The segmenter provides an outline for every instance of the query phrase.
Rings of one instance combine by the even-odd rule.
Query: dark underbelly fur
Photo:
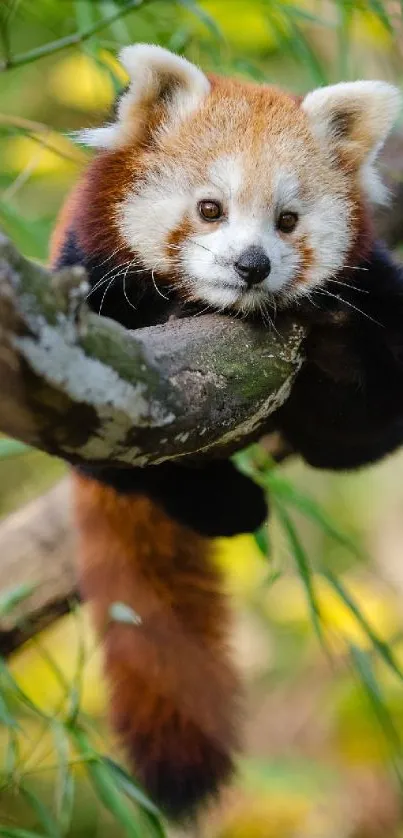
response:
[[[309,330],[305,345],[306,360],[296,379],[289,399],[270,420],[267,430],[279,430],[293,450],[314,467],[337,470],[354,469],[376,461],[393,451],[403,442],[403,272],[383,246],[377,242],[368,261],[339,281],[349,283],[325,286],[294,310],[295,318],[308,325]],[[238,472],[230,460],[199,465],[173,464],[120,470],[88,465],[83,471],[125,493],[145,493],[161,504],[169,514],[205,535],[227,535],[255,530],[265,519],[267,512],[266,503],[260,488]],[[123,282],[123,274],[107,287],[102,281],[109,269],[107,260],[87,258],[79,246],[74,231],[69,231],[57,267],[81,263],[87,270],[93,291],[89,299],[91,308],[131,329],[162,323],[172,316],[182,316],[191,310],[171,294],[167,300],[159,294],[148,272],[136,273],[131,282],[129,273]]]

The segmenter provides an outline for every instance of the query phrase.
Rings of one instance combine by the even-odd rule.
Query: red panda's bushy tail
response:
[[[236,712],[238,682],[225,647],[227,611],[218,573],[209,557],[209,541],[172,520],[146,497],[139,495],[119,495],[112,489],[77,474],[75,481],[76,506],[80,537],[80,573],[83,596],[90,601],[97,631],[104,642],[106,676],[109,683],[112,725],[119,734],[134,771],[154,801],[169,816],[175,819],[192,815],[198,804],[215,795],[222,783],[229,779],[233,770],[232,754],[236,746]],[[139,616],[138,625],[112,620],[110,607],[115,602],[123,603]]]

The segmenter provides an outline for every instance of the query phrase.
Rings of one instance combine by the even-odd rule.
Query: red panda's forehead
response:
[[[184,177],[203,182],[217,161],[230,159],[238,162],[242,170],[242,190],[246,193],[259,187],[270,191],[281,170],[295,173],[302,184],[311,185],[318,168],[324,166],[318,147],[309,129],[305,115],[295,98],[272,87],[245,84],[222,79],[214,85],[211,93],[196,111],[172,133],[167,133],[160,143],[160,155],[165,166],[171,160],[172,167],[183,169]]]

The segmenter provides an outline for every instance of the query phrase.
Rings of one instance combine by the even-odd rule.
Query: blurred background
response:
[[[185,830],[180,834],[228,838],[396,838],[403,835],[403,673],[403,454],[394,455],[379,466],[348,476],[319,473],[294,460],[276,469],[261,448],[244,455],[247,468],[258,469],[268,488],[272,511],[269,528],[255,538],[243,537],[217,543],[217,555],[235,602],[234,650],[246,682],[245,749],[236,783],[199,831]],[[75,0],[1,0],[0,17],[0,225],[27,257],[46,262],[49,236],[62,201],[90,154],[72,142],[71,131],[101,122],[126,78],[115,57],[119,46],[136,41],[156,42],[179,52],[210,70],[280,84],[298,93],[340,79],[384,78],[401,85],[403,73],[403,6],[400,0],[297,0],[285,3],[272,0]],[[0,835],[17,838],[120,835],[147,836],[171,834],[139,789],[107,754],[119,759],[104,722],[105,694],[102,688],[97,645],[89,629],[85,609],[74,609],[0,661]],[[0,438],[0,562],[6,560],[1,533],[23,506],[50,489],[64,474],[64,466],[51,458]],[[0,617],[12,620],[13,608],[30,591],[22,586],[0,592]],[[397,179],[403,169],[403,157],[396,160]]]

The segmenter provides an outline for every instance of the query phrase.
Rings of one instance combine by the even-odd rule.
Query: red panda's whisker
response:
[[[127,303],[134,311],[137,311],[137,308],[132,302],[129,298],[127,293],[126,286],[126,282],[127,276],[130,266],[129,264],[123,277],[123,293]]]
[[[127,274],[131,267],[136,262],[132,261],[133,262],[127,262],[115,267],[109,271],[107,273],[102,279],[98,281],[90,291],[85,298],[86,301],[94,292],[98,290],[107,282],[109,277],[112,276],[103,295],[100,305],[99,314],[100,314],[103,306],[106,295],[109,289],[116,279],[124,273],[125,267],[126,269],[125,278]],[[140,270],[135,272],[141,272]]]
[[[91,288],[85,298],[85,301],[91,297],[91,295],[101,288],[108,280],[110,273],[105,277],[100,280],[95,284],[93,288]],[[114,278],[115,277],[112,277],[112,282]]]
[[[115,280],[115,277],[112,277],[112,278],[109,282],[103,294],[100,305],[99,309],[98,314],[101,315],[103,305],[108,291],[113,284]]]
[[[194,244],[205,250],[214,256],[214,254],[212,250],[206,246],[195,240],[194,238],[190,237],[190,239],[192,242]]]
[[[94,264],[94,268],[97,269],[101,267],[113,258],[116,254],[124,249],[124,245],[122,245],[118,247],[105,259],[102,262]]]
[[[383,324],[376,320],[356,306],[341,297],[326,290],[322,288],[323,289],[316,289],[317,293],[324,295],[329,296],[335,299],[361,314],[364,317],[379,326],[383,328]]]
[[[360,288],[348,283],[344,282],[343,281],[334,279],[330,277],[326,280],[330,282],[349,288],[349,289],[363,293],[369,294],[371,292],[367,289]]]
[[[155,289],[156,291],[163,299],[168,300],[170,299],[164,295],[159,289],[157,286],[155,279],[154,272],[154,270],[151,270],[152,281]]]
[[[125,262],[120,265],[115,266],[108,271],[95,284],[90,290],[85,299],[87,299],[107,281],[108,277],[116,271],[120,271],[123,267],[124,269],[129,262]]]

